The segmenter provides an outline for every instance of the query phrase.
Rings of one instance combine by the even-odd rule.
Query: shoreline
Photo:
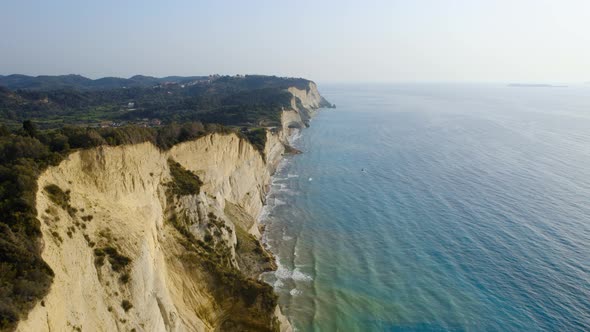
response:
[[[293,154],[290,145],[299,137],[308,120],[322,104],[314,84],[309,92],[296,90],[291,93],[310,95],[307,106],[281,112],[282,128],[275,131],[267,130],[263,149],[235,132],[213,133],[174,145],[170,149],[162,150],[151,141],[113,146],[103,145],[75,151],[57,165],[49,167],[36,179],[35,204],[44,243],[41,257],[56,273],[50,292],[18,324],[19,330],[63,329],[64,324],[93,325],[116,330],[123,318],[128,326],[148,325],[155,329],[184,326],[253,327],[262,331],[268,327],[283,331],[293,331],[293,326],[281,311],[275,287],[260,278],[265,272],[282,269],[272,263],[281,261],[265,240],[265,221],[274,206],[268,198],[274,193],[273,185]],[[194,176],[199,180],[191,185],[190,192],[176,192],[166,189]],[[125,268],[100,258],[107,249],[126,259]],[[64,193],[67,209],[51,193],[56,190]],[[176,286],[180,283],[192,286],[189,295]],[[168,320],[172,316],[187,317],[191,322]],[[146,288],[158,296],[146,299],[143,295]],[[222,302],[227,296],[236,298],[235,303]],[[187,297],[199,306],[187,306]],[[212,311],[211,315],[202,315],[204,310]],[[79,280],[84,280],[86,287],[80,287]],[[194,265],[197,260],[209,265]],[[78,255],[62,256],[70,251]],[[71,302],[64,306],[57,304]]]
[[[284,145],[295,152],[289,153],[285,152],[278,163],[275,170],[272,174],[268,192],[266,193],[262,210],[257,218],[257,222],[261,230],[261,236],[260,241],[265,251],[273,257],[276,269],[270,271],[262,272],[258,277],[259,280],[271,286],[276,296],[280,297],[278,292],[279,288],[278,284],[282,284],[281,279],[277,274],[283,265],[280,262],[279,253],[273,251],[273,247],[269,244],[269,227],[273,221],[270,220],[271,213],[280,205],[269,205],[269,200],[275,192],[276,180],[281,178],[277,177],[285,168],[289,166],[290,157],[291,158],[303,153],[304,152],[295,147],[296,142],[302,138],[304,128],[300,128],[292,133],[286,138],[289,145]],[[283,305],[282,307],[279,300],[278,305],[281,315],[289,322],[290,331],[294,331],[293,323],[290,316],[286,314]],[[272,275],[272,278],[277,279],[272,283],[267,281],[265,276]]]
[[[280,304],[278,300],[280,296],[275,285],[270,283],[265,280],[265,275],[270,274],[275,275],[280,267],[280,260],[277,253],[273,252],[272,248],[268,242],[268,236],[269,232],[268,228],[269,224],[267,223],[269,215],[276,206],[269,207],[268,202],[270,196],[273,192],[273,186],[277,175],[287,164],[287,157],[292,155],[287,155],[282,157],[277,166],[274,173],[272,174],[268,192],[265,194],[263,207],[259,215],[256,219],[260,232],[260,237],[259,242],[265,253],[272,258],[274,269],[261,272],[256,279],[272,287],[273,292],[277,298],[277,307],[275,311],[275,315],[280,322],[281,332],[290,332],[295,331],[293,324],[289,316],[285,312],[284,308]]]

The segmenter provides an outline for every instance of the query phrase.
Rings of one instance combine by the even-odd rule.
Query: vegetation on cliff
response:
[[[210,133],[233,133],[231,129],[217,125],[206,125],[196,122],[169,125],[157,128],[146,128],[131,126],[119,128],[84,128],[71,126],[53,130],[38,130],[33,122],[25,122],[20,130],[12,131],[0,125],[0,329],[9,329],[42,298],[47,294],[53,278],[53,270],[41,259],[40,230],[36,207],[37,178],[47,166],[56,165],[72,151],[76,149],[94,147],[102,145],[117,145],[150,142],[165,150],[181,142],[192,140]],[[175,163],[170,166],[172,174],[177,180],[173,191],[182,195],[198,192],[201,183],[199,179],[188,175]],[[44,188],[51,200],[69,213],[74,211],[69,204],[69,194],[53,184]]]
[[[266,145],[267,136],[267,132],[265,128],[254,128],[256,129],[246,130],[241,132],[244,138],[246,138],[260,154],[264,160],[266,158],[264,150]]]
[[[231,250],[221,238],[223,232],[232,233],[231,229],[213,213],[209,213],[208,231],[203,240],[197,239],[189,229],[190,225],[183,215],[176,208],[179,199],[184,196],[198,194],[201,182],[197,175],[185,169],[175,161],[169,159],[169,165],[171,169],[172,180],[167,185],[168,222],[178,231],[182,245],[186,249],[181,258],[183,263],[190,270],[197,268],[211,276],[207,285],[216,298],[217,302],[229,304],[228,312],[219,329],[229,330],[276,331],[280,325],[274,318],[274,311],[277,304],[277,298],[271,286],[261,281],[251,278],[241,271],[232,263]],[[262,248],[251,243],[247,245],[259,250],[262,257]],[[249,240],[258,243],[255,239]]]
[[[182,167],[181,164],[169,158],[168,163],[173,181],[168,184],[168,189],[171,194],[178,196],[183,196],[188,195],[199,194],[202,182],[198,176]]]

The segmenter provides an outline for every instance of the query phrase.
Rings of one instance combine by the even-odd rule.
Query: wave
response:
[[[284,284],[282,280],[278,278],[276,278],[276,279],[272,285],[274,289],[279,289],[285,286],[284,285]]]
[[[313,277],[312,276],[302,272],[299,268],[295,268],[292,273],[291,277],[293,280],[300,281],[313,281]]]
[[[294,144],[301,139],[302,135],[302,131],[300,130],[296,130],[288,139],[289,144],[293,145]]]
[[[273,273],[277,279],[287,280],[300,281],[312,281],[313,277],[303,272],[297,267],[292,270],[287,267],[281,263],[280,259],[277,256],[276,264],[277,262],[277,270]]]

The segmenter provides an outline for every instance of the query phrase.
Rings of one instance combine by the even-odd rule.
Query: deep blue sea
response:
[[[275,177],[263,222],[267,225],[266,242],[279,259],[279,270],[263,277],[276,288],[284,312],[298,331],[590,331],[590,85],[559,88],[534,88],[476,84],[401,84],[397,85],[320,85],[321,93],[338,108],[322,111],[293,143],[304,154],[288,157]]]

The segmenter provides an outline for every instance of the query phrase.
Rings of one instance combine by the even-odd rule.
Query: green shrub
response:
[[[53,237],[59,241],[61,244],[63,241],[63,240],[59,233],[56,231],[52,231],[51,233]]]
[[[104,265],[105,255],[105,254],[103,250],[99,248],[95,248],[94,251],[95,258],[94,262],[97,267],[100,267]]]
[[[119,280],[124,284],[128,283],[130,280],[130,275],[128,273],[124,273],[124,274],[120,276]]]
[[[172,182],[168,183],[168,187],[172,194],[179,196],[191,195],[195,195],[199,194],[201,185],[203,184],[199,177],[195,174],[188,170],[187,170],[179,163],[169,158],[168,163],[169,167],[172,178]]]
[[[38,250],[31,241],[17,233],[13,232],[8,226],[0,222],[0,330],[13,328],[18,320],[22,312],[30,310],[49,290],[54,274],[50,267],[44,262],[38,253]]]
[[[112,267],[113,271],[118,272],[125,268],[129,264],[131,263],[131,259],[119,253],[116,248],[108,246],[110,247],[96,248],[94,249],[95,261],[96,266],[103,266],[105,258],[107,258]]]
[[[92,220],[93,218],[93,216],[91,215],[86,215],[88,216],[83,216],[80,218],[84,221],[88,222]]]
[[[131,258],[128,257],[120,254],[119,253],[116,248],[112,247],[106,247],[102,249],[105,254],[109,256],[109,263],[111,263],[111,267],[113,268],[113,271],[118,272],[124,268],[131,263]]]
[[[133,306],[128,300],[123,300],[121,303],[122,308],[126,311],[125,312],[129,311]]]
[[[58,186],[54,184],[49,184],[44,187],[44,189],[47,193],[50,200],[55,204],[66,210],[70,207],[70,191],[65,192]]]
[[[245,137],[253,146],[260,154],[263,159],[265,159],[265,155],[264,151],[266,144],[267,136],[267,132],[265,128],[260,128],[256,129],[249,130],[243,133]]]

